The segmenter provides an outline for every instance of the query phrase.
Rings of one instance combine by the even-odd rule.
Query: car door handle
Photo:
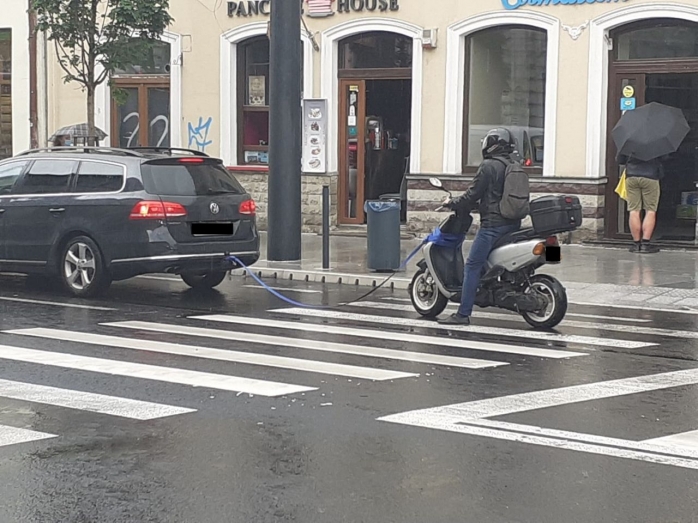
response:
[[[4,213],[5,213],[5,209],[0,209],[0,215]]]
[[[52,208],[48,210],[50,211],[48,212],[55,213],[60,213],[65,212],[65,208]]]

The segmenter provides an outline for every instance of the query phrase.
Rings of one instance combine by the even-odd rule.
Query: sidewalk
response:
[[[629,307],[671,309],[698,309],[698,257],[693,251],[669,251],[646,255],[629,253],[626,249],[592,246],[562,245],[562,264],[544,266],[543,271],[560,279],[568,290],[570,301],[577,303],[625,305]],[[264,278],[295,280],[370,286],[380,284],[389,274],[371,272],[367,267],[366,238],[330,237],[330,271],[322,271],[322,243],[320,235],[306,234],[302,237],[302,262],[274,262],[260,261],[254,267],[255,273]],[[420,259],[418,254],[408,265],[407,270],[399,273],[389,282],[392,289],[406,289]],[[402,260],[419,244],[421,240],[402,240]],[[266,234],[262,234],[262,259],[266,254]],[[466,253],[470,242],[466,242]]]

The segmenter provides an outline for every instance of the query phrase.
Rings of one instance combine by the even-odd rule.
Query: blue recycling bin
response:
[[[400,215],[401,205],[399,200],[393,199],[383,199],[366,201],[364,207],[367,217],[367,234],[368,268],[375,271],[396,271],[400,265]]]

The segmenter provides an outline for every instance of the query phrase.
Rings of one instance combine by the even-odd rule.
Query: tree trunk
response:
[[[87,144],[94,147],[95,143],[96,132],[95,129],[95,87],[87,87],[87,117],[88,131],[89,135]]]

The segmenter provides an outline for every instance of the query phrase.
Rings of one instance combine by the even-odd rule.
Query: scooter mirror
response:
[[[443,184],[442,184],[441,180],[435,177],[433,177],[429,179],[430,184],[434,187],[437,188],[443,188]]]

